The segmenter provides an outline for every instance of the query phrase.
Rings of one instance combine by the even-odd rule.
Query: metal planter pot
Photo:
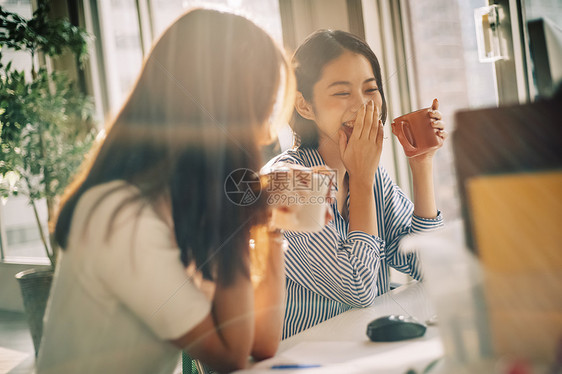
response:
[[[50,290],[53,277],[53,270],[42,270],[30,269],[17,273],[15,276],[19,283],[29,327],[35,350],[35,355],[38,354],[43,328],[43,319]]]

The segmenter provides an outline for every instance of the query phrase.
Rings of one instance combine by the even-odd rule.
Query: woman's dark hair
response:
[[[369,62],[372,68],[378,88],[382,98],[382,109],[381,118],[384,124],[387,114],[387,106],[383,88],[381,70],[377,57],[366,42],[354,35],[340,30],[318,30],[313,33],[298,47],[293,56],[292,62],[294,67],[297,84],[297,89],[303,96],[306,101],[313,102],[313,87],[321,78],[325,65],[342,55],[346,50],[364,56]],[[295,109],[290,123],[295,135],[295,146],[314,148],[318,148],[318,131],[314,122],[303,118]]]
[[[236,205],[229,200],[224,189],[225,181],[230,173],[241,168],[259,171],[261,163],[257,134],[266,132],[281,81],[282,71],[286,71],[286,100],[291,98],[292,72],[283,53],[267,33],[244,17],[207,9],[195,9],[183,15],[170,26],[154,46],[128,99],[110,126],[95,155],[66,191],[56,223],[55,239],[62,248],[66,248],[73,215],[78,201],[85,192],[95,186],[116,180],[122,180],[137,187],[140,192],[138,199],[149,205],[164,197],[171,202],[176,242],[180,249],[182,263],[187,266],[193,261],[205,278],[228,284],[239,271],[249,275],[245,260],[248,256],[249,228],[265,221],[265,203],[263,199],[246,206]]]

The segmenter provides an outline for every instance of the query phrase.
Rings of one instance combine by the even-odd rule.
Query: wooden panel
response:
[[[477,248],[472,241],[473,230],[471,213],[468,209],[468,195],[465,182],[475,176],[523,172],[533,172],[543,170],[562,170],[562,91],[558,96],[548,101],[541,101],[531,104],[456,112],[455,118],[456,128],[452,135],[453,147],[461,205],[467,238],[467,246],[477,252]]]
[[[479,250],[479,257],[485,271],[485,290],[495,351],[497,356],[506,355],[553,363],[562,332],[562,171],[478,177],[468,181],[469,203],[476,243]]]
[[[488,177],[478,177],[468,181],[468,188],[476,242],[478,247],[481,261],[489,270],[518,274],[522,272],[551,270],[558,269],[562,271],[562,171],[556,172],[519,174]]]

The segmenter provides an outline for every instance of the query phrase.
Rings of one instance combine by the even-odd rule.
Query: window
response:
[[[0,234],[2,254],[2,259],[20,257],[46,257],[46,253],[41,240],[36,219],[32,208],[29,204],[27,198],[13,196],[0,202]],[[11,60],[13,66],[27,72],[31,72],[31,59],[28,53],[6,49],[2,50],[4,64]],[[31,18],[33,10],[31,0],[0,0],[0,6],[8,11],[16,13],[25,18]],[[47,223],[47,210],[45,200],[39,200],[36,205],[38,215],[44,231],[46,233]]]
[[[1,211],[2,234],[5,258],[14,257],[46,257],[45,249],[41,240],[37,224],[33,210],[26,197],[10,197],[2,204]],[[43,228],[43,232],[47,232],[47,210],[45,200],[41,200],[37,202],[38,214]]]
[[[242,13],[247,16],[270,33],[276,39],[281,43],[281,24],[278,1],[274,0],[208,0],[204,1],[184,0],[148,0],[144,3],[133,0],[113,0],[98,2],[97,9],[99,16],[101,47],[103,54],[103,68],[106,78],[105,83],[109,106],[105,111],[111,114],[118,110],[127,96],[139,73],[142,66],[143,57],[149,50],[152,40],[156,39],[175,19],[188,9],[195,6],[202,6],[221,7]]]
[[[526,20],[527,32],[529,39],[529,47],[531,50],[531,44],[537,43],[529,54],[530,78],[531,95],[534,97],[546,97],[551,96],[562,82],[562,2],[556,0],[524,1],[524,11]],[[541,19],[543,21],[543,31],[539,32],[537,28],[539,24],[533,25],[529,23]],[[537,54],[541,50],[545,55],[534,56],[533,53]],[[545,46],[540,46],[543,42]],[[546,47],[546,51],[541,49]]]
[[[113,0],[98,2],[98,9],[101,39],[101,45],[103,52],[103,68],[106,78],[105,82],[109,106],[106,110],[112,114],[119,108],[125,99],[141,68],[143,55],[142,51],[137,8],[135,0]]]
[[[515,76],[502,74],[501,78],[494,69],[493,63],[482,63],[478,61],[474,19],[474,9],[489,5],[490,1],[484,0],[406,0],[401,3],[407,8],[407,19],[403,20],[409,29],[413,64],[413,70],[409,76],[413,77],[414,101],[412,105],[419,108],[429,105],[434,97],[440,98],[441,109],[450,134],[454,129],[454,112],[460,109],[468,109],[495,106],[502,101],[498,94],[498,87],[505,87],[507,81],[515,82],[510,87],[533,85],[533,82],[522,82],[529,78],[524,74]],[[450,139],[435,157],[435,181],[438,206],[449,220],[460,218],[460,213]],[[560,29],[562,16],[562,3],[555,0],[528,0],[522,2],[523,6],[522,25],[512,25],[514,34],[518,27],[526,26],[527,20],[538,18],[547,18]],[[515,64],[524,65],[524,55],[515,54]],[[502,6],[508,8],[511,13],[520,11],[506,2],[502,2]],[[527,47],[523,43],[517,48],[523,50]]]
[[[191,0],[150,0],[150,9],[152,9],[152,14],[154,33],[156,37],[176,18],[189,8],[194,6],[203,5],[222,7],[236,11],[246,16],[270,33],[277,41],[281,43],[282,39],[281,21],[279,13],[279,2],[275,0],[207,0],[203,1]]]
[[[479,63],[478,58],[473,10],[488,5],[486,0],[411,0],[404,2],[409,12],[408,24],[410,29],[410,36],[412,53],[415,100],[412,104],[416,109],[430,105],[434,97],[440,100],[440,108],[449,133],[454,130],[454,112],[460,109],[493,106],[497,105],[494,70],[492,63]],[[437,204],[448,221],[460,218],[460,210],[457,193],[450,138],[436,155],[434,163]]]
[[[524,2],[526,17],[527,20],[531,20],[537,18],[548,18],[560,27],[562,27],[562,3],[558,0],[529,0]]]

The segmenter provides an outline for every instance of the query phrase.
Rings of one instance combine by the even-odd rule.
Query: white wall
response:
[[[296,42],[298,46],[307,36],[318,29],[339,29],[349,31],[347,8],[345,0],[301,0],[297,1],[293,1],[293,12]]]

